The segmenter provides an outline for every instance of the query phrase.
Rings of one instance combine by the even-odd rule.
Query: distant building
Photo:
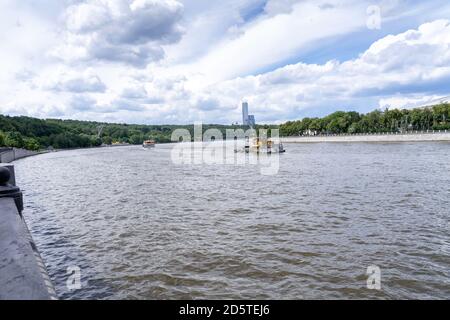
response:
[[[249,115],[248,118],[248,125],[254,127],[256,123],[255,124],[255,119],[254,115]]]
[[[249,115],[248,112],[249,108],[248,106],[248,102],[243,102],[242,105],[242,109],[243,125],[246,126],[250,126],[252,127],[256,125],[255,116],[253,115]]]
[[[309,129],[306,131],[305,131],[303,135],[310,136],[315,136],[317,135],[317,131]]]
[[[248,125],[248,104],[247,102],[243,102],[242,105],[242,111],[243,121],[243,125]]]

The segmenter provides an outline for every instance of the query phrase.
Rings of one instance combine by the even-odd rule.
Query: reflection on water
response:
[[[70,151],[48,154],[16,162],[17,178],[24,192],[26,207],[24,214],[61,298],[190,299],[217,298],[250,299],[439,298],[450,299],[449,266],[450,144],[407,144],[291,144],[280,158],[279,173],[273,176],[262,176],[257,165],[238,166],[226,165],[176,165],[171,162],[171,145],[159,145],[153,150],[144,150],[139,147],[125,147]],[[367,267],[373,265],[381,267],[381,291],[366,289]],[[67,290],[67,267],[78,266],[82,272],[82,290]]]

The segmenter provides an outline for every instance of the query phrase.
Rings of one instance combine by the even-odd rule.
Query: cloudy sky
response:
[[[246,99],[258,122],[280,122],[310,116],[322,116],[337,110],[371,111],[375,108],[409,106],[450,95],[450,4],[448,0],[423,1],[403,0],[219,0],[0,0],[0,114],[25,115],[43,118],[66,118],[114,122],[179,124],[197,121],[227,124],[241,120],[239,103]]]

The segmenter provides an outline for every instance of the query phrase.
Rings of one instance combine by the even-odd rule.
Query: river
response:
[[[24,190],[25,207],[24,215],[60,297],[64,299],[427,299],[450,299],[450,143],[325,143],[321,144],[288,144],[286,153],[279,156],[279,169],[276,175],[261,175],[260,165],[176,164],[171,159],[172,145],[159,145],[151,151],[139,147],[121,147],[66,151],[46,154],[15,162],[18,184]],[[380,290],[367,288],[368,268],[379,268]],[[67,271],[80,270],[81,289],[66,286],[74,278]]]

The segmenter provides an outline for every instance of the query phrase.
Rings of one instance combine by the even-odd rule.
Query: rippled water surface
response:
[[[262,299],[337,299],[450,298],[450,143],[362,144],[290,144],[280,159],[280,172],[273,176],[263,176],[258,165],[176,165],[171,162],[171,145],[159,145],[153,150],[145,150],[139,147],[125,147],[70,151],[41,155],[16,162],[17,179],[24,192],[26,207],[24,214],[61,299],[201,299],[205,298]],[[366,270],[371,264],[381,268],[381,291],[368,290]],[[66,285],[68,268],[74,266],[81,268],[82,290],[69,291]]]

